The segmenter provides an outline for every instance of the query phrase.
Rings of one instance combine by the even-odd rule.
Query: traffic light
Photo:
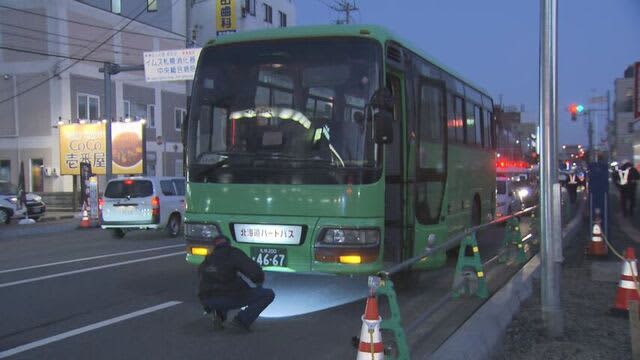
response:
[[[571,115],[571,119],[572,121],[576,121],[577,119],[577,115],[583,112],[584,110],[584,106],[580,104],[577,104],[574,103],[570,104],[568,109]]]

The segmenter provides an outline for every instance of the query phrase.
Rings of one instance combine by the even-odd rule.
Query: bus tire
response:
[[[481,206],[479,197],[476,195],[473,200],[473,202],[471,212],[471,226],[477,226],[481,224]]]
[[[117,228],[112,230],[112,237],[117,239],[121,239],[124,238],[125,234],[126,234],[124,230],[119,228]]]

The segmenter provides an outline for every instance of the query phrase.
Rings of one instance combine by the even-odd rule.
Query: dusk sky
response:
[[[526,121],[538,121],[538,73],[540,0],[500,0],[360,0],[355,2],[360,9],[354,16],[355,23],[383,25],[450,68],[489,91],[497,104],[501,99],[504,105],[524,105]],[[640,0],[560,0],[559,5],[559,38],[558,42],[559,60],[559,93],[558,102],[560,143],[587,143],[586,126],[583,121],[571,122],[567,107],[572,102],[583,103],[587,106],[605,108],[607,105],[588,105],[588,98],[604,94],[610,89],[613,102],[614,79],[622,76],[627,66],[640,59]],[[297,0],[297,25],[324,24],[336,21],[338,14],[327,7],[333,0]],[[598,119],[600,129],[596,141],[604,135],[605,116],[602,112]]]

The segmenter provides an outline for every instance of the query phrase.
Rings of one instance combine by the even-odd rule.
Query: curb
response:
[[[3,239],[27,236],[50,234],[65,232],[77,229],[79,224],[75,221],[67,221],[61,223],[37,225],[38,224],[30,225],[15,225],[18,227],[5,230],[5,229],[0,230],[0,238]]]
[[[492,359],[500,347],[501,341],[507,328],[514,316],[520,309],[521,304],[532,295],[533,279],[539,277],[541,261],[539,253],[530,259],[504,286],[493,295],[453,334],[432,354],[424,358],[442,360],[477,359]],[[574,236],[583,220],[581,210],[584,205],[583,202],[577,213],[562,231],[562,240]],[[563,241],[565,248],[567,242]]]
[[[38,223],[48,222],[57,221],[63,220],[72,219],[75,217],[72,213],[71,215],[64,215],[52,217],[45,217],[41,219],[38,220]]]

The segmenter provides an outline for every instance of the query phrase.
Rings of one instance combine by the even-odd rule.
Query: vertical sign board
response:
[[[72,124],[60,125],[59,130],[60,142],[60,175],[80,175],[80,163],[85,162],[91,164],[93,174],[106,174],[106,127],[104,123],[91,123],[89,124]]]
[[[89,210],[89,179],[92,175],[91,163],[82,161],[80,164],[80,182],[81,188],[80,205],[83,210]]]
[[[90,216],[92,219],[96,219],[99,217],[98,193],[98,180],[96,176],[89,177],[89,200]]]
[[[145,73],[145,78],[146,82],[163,81],[193,80],[197,62],[202,48],[189,48],[187,49],[169,50],[148,52],[144,52],[143,57]]]
[[[217,34],[236,31],[236,5],[235,0],[216,0],[216,30]]]
[[[634,79],[634,97],[633,101],[634,113],[634,118],[636,119],[640,119],[640,62],[636,62],[635,64]]]
[[[139,122],[112,123],[111,133],[112,137],[112,174],[142,174],[144,170],[143,161],[144,157],[143,130],[144,124]]]

